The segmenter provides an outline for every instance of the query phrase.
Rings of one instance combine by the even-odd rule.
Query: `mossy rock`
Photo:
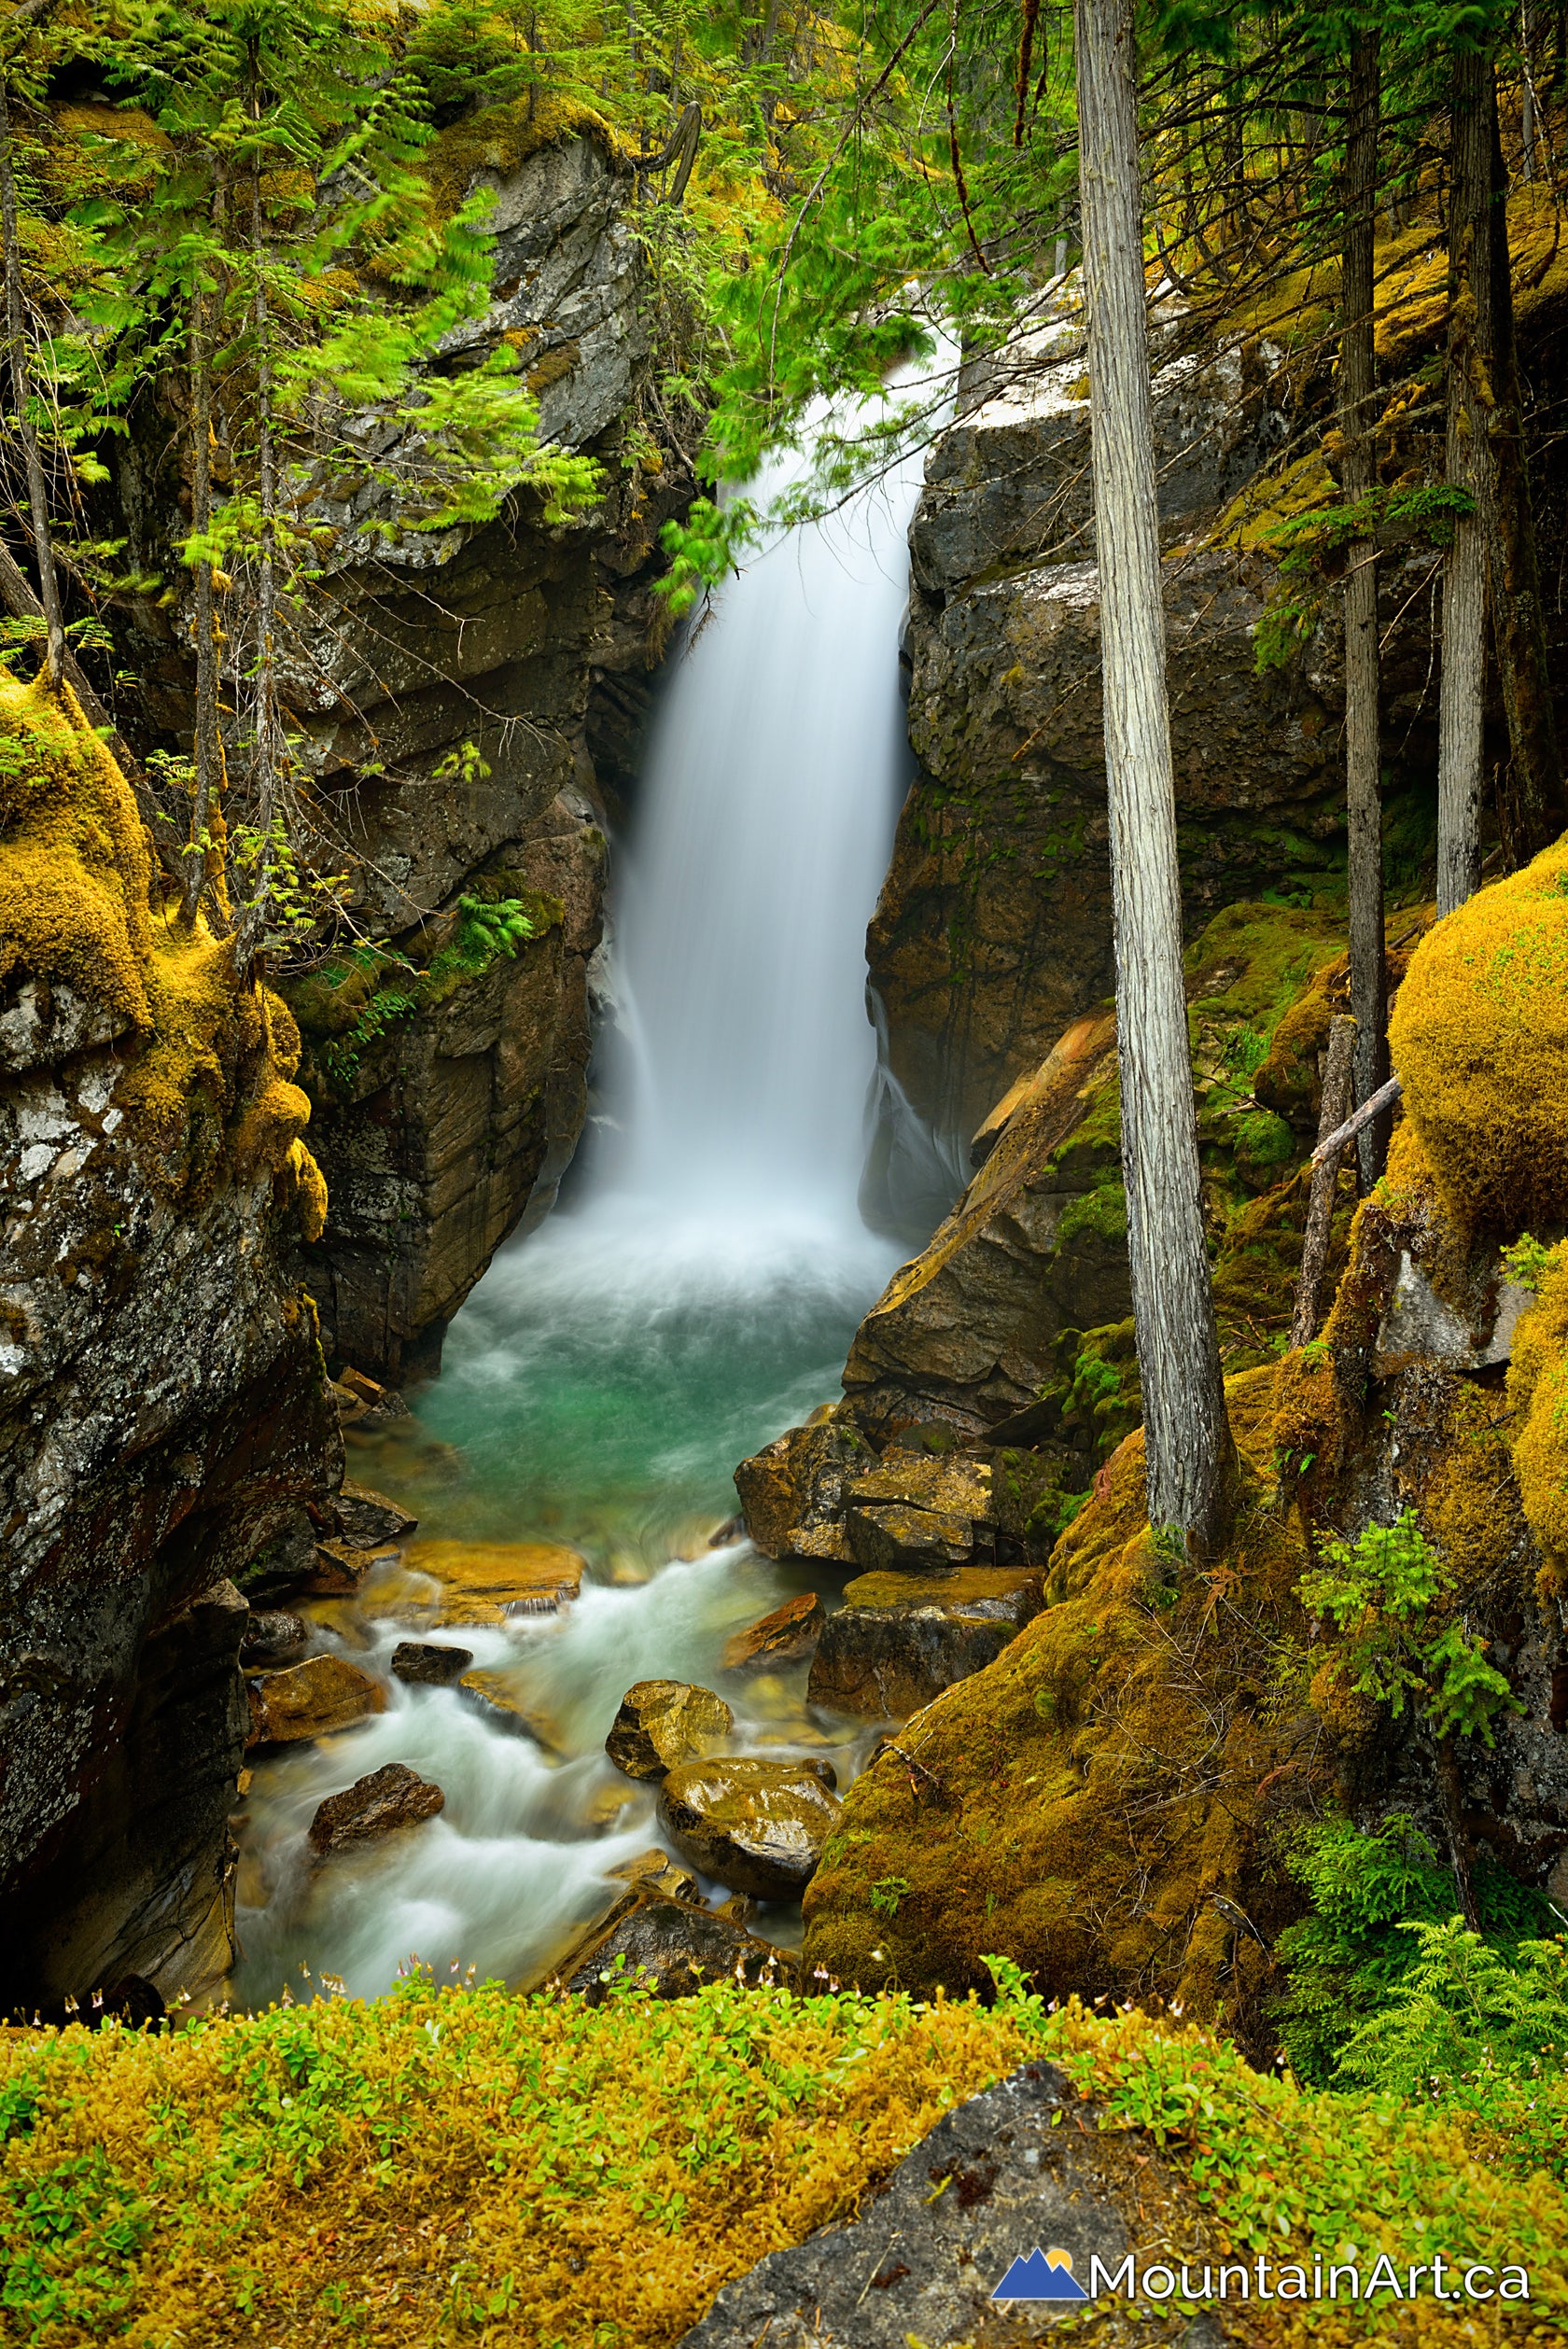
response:
[[[1568,1216],[1568,845],[1559,843],[1517,873],[1480,891],[1437,924],[1414,953],[1391,1023],[1391,1056],[1403,1082],[1405,1105],[1430,1161],[1446,1217],[1463,1240],[1480,1229],[1505,1236],[1562,1226]]]

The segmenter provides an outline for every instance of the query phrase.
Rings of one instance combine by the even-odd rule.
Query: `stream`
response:
[[[615,1018],[599,1046],[601,1101],[566,1202],[538,1231],[502,1250],[449,1331],[441,1377],[414,1397],[415,1416],[373,1437],[348,1429],[349,1475],[387,1493],[419,1518],[418,1540],[566,1544],[588,1561],[581,1595],[559,1613],[446,1634],[525,1691],[548,1744],[495,1727],[458,1689],[404,1685],[388,1671],[394,1644],[425,1634],[432,1588],[372,1573],[357,1601],[309,1601],[313,1649],[343,1652],[384,1682],[387,1711],[315,1743],[259,1750],[240,1824],[236,2001],[255,2006],[329,1978],[357,1996],[383,1992],[409,1962],[523,1984],[552,1966],[609,1900],[607,1871],[659,1841],[652,1792],[612,1768],[603,1741],[627,1686],[651,1676],[702,1682],[734,1707],[734,1752],[826,1755],[846,1785],[872,1749],[874,1727],[806,1708],[806,1664],[756,1678],[722,1671],[726,1638],[804,1588],[839,1603],[835,1571],[776,1564],[733,1535],[735,1464],[836,1394],[852,1331],[897,1264],[899,1250],[865,1228],[857,1208],[875,1050],[864,1003],[864,944],[909,768],[895,663],[920,460],[914,457],[824,522],[801,526],[756,553],[684,636],[652,726],[632,840],[616,863]],[[305,1834],[319,1801],[388,1762],[402,1762],[444,1789],[444,1811],[420,1827],[313,1865]],[[782,1944],[799,1940],[799,1905],[763,1909],[755,1929]],[[762,502],[795,469],[781,463],[750,492]]]

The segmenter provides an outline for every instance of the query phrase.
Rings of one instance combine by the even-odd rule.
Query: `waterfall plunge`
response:
[[[629,864],[623,938],[636,1063],[627,1152],[612,1181],[631,1194],[685,1210],[823,1221],[829,1229],[854,1230],[875,1042],[864,1014],[864,934],[889,856],[894,817],[908,766],[894,654],[907,577],[906,528],[918,484],[913,462],[827,521],[777,538],[727,585],[684,650],[653,732],[644,786],[644,821]],[[788,479],[783,466],[759,485],[764,498]]]

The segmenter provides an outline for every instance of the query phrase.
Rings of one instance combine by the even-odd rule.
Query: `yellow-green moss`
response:
[[[171,907],[149,908],[152,860],[145,829],[120,767],[85,720],[69,688],[52,697],[40,680],[26,685],[0,671],[0,985],[29,975],[62,984],[128,1023],[131,1064],[119,1082],[116,1102],[148,1148],[154,1178],[189,1203],[209,1191],[225,1158],[245,1176],[284,1170],[311,1110],[307,1097],[288,1082],[298,1068],[301,1038],[291,1013],[276,995],[239,985],[229,943],[212,936],[203,916],[188,930]]]
[[[1391,1028],[1391,1055],[1403,1081],[1405,1104],[1427,1154],[1447,1219],[1464,1240],[1479,1227],[1504,1234],[1561,1223],[1568,1214],[1568,846],[1558,844],[1518,873],[1479,892],[1429,932],[1415,953],[1399,995]]]
[[[133,798],[117,764],[88,724],[67,686],[56,702],[40,682],[26,685],[0,671],[0,984],[18,970],[67,983],[77,993],[147,1031],[154,1023],[146,983],[151,950],[148,847]]]
[[[861,1984],[965,1987],[983,1980],[986,1953],[1007,1953],[1055,1990],[1160,1992],[1181,1997],[1193,2011],[1254,2027],[1269,1961],[1212,1906],[1215,1892],[1240,1902],[1266,1934],[1295,1901],[1260,1868],[1257,1837],[1268,1805],[1259,1789],[1293,1765],[1292,1735],[1269,1706],[1263,1628],[1291,1622],[1303,1556],[1297,1529],[1271,1505],[1273,1370],[1231,1378],[1226,1392],[1251,1492],[1226,1556],[1211,1573],[1175,1572],[1152,1545],[1147,1527],[1142,1433],[1127,1438],[1053,1555],[1046,1608],[987,1671],[950,1688],[909,1723],[900,1741],[930,1774],[914,1784],[897,1755],[887,1755],[847,1791],[841,1825],[805,1897],[807,1963]],[[890,1918],[872,1908],[870,1887],[897,1880],[908,1885]]]
[[[1536,1305],[1521,1317],[1516,1329],[1506,1390],[1511,1418],[1513,1464],[1525,1516],[1544,1560],[1539,1579],[1542,1597],[1568,1598],[1568,1264],[1559,1259],[1543,1275]]]
[[[298,1215],[303,1237],[308,1243],[318,1241],[325,1228],[329,1205],[328,1188],[320,1168],[301,1140],[297,1139],[290,1144],[284,1170],[292,1181]]]

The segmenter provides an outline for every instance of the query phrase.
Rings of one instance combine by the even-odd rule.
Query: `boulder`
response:
[[[659,1780],[671,1769],[710,1752],[727,1738],[734,1727],[734,1714],[724,1700],[707,1689],[665,1679],[638,1683],[626,1692],[606,1741],[605,1750],[613,1763],[630,1777],[639,1780]]]
[[[440,1628],[497,1628],[521,1615],[554,1614],[578,1596],[587,1561],[580,1553],[560,1545],[538,1543],[475,1544],[446,1540],[427,1540],[405,1545],[404,1557],[409,1568],[433,1578],[442,1587],[433,1620]]]
[[[740,1671],[769,1671],[809,1656],[814,1650],[825,1619],[825,1610],[816,1593],[805,1593],[793,1598],[755,1623],[731,1636],[721,1652],[721,1662],[724,1670]]]
[[[566,1988],[592,2005],[601,2004],[616,1978],[633,1978],[661,1999],[688,1995],[710,1982],[740,1978],[750,1988],[771,1981],[799,1987],[799,1958],[763,1940],[707,1909],[659,1892],[637,1890],[628,1894],[556,1970]]]
[[[444,1809],[444,1790],[400,1764],[391,1763],[364,1777],[342,1792],[324,1800],[316,1810],[308,1831],[308,1841],[318,1855],[419,1824]]]
[[[267,1673],[249,1683],[251,1729],[246,1745],[300,1741],[332,1733],[385,1710],[386,1697],[381,1685],[367,1673],[342,1657],[325,1653],[286,1669]]]
[[[416,1529],[417,1520],[398,1503],[371,1488],[345,1480],[337,1498],[338,1541],[352,1550],[374,1550],[398,1542]]]
[[[917,1573],[960,1564],[971,1559],[975,1532],[971,1519],[895,1503],[884,1507],[852,1507],[847,1512],[845,1525],[847,1546],[856,1564],[872,1573],[906,1569]]]
[[[338,1538],[315,1544],[312,1570],[297,1587],[303,1595],[330,1597],[356,1597],[373,1566],[396,1564],[402,1554],[394,1545],[355,1545]]]
[[[566,1749],[558,1724],[540,1710],[520,1674],[514,1671],[480,1670],[465,1671],[456,1683],[461,1692],[495,1728],[527,1737],[553,1755],[561,1755]]]
[[[870,1719],[905,1719],[945,1688],[989,1665],[1043,1603],[1041,1574],[1027,1570],[981,1567],[942,1576],[916,1577],[902,1572],[868,1574],[847,1584],[844,1607],[830,1616],[813,1662],[808,1687],[808,1701],[824,1708]]]
[[[391,1671],[397,1679],[410,1685],[450,1685],[459,1681],[473,1663],[473,1653],[464,1648],[434,1643],[401,1642],[395,1647],[391,1659]]]
[[[734,1476],[749,1536],[755,1546],[770,1557],[811,1557],[847,1560],[841,1520],[843,1487],[849,1475],[875,1465],[875,1456],[861,1431],[846,1419],[827,1417],[788,1431],[737,1468]]]
[[[626,1881],[640,1890],[659,1893],[679,1899],[693,1899],[697,1894],[696,1880],[659,1847],[651,1847],[647,1851],[605,1871],[609,1879]]]
[[[274,1668],[299,1660],[308,1639],[308,1628],[302,1616],[288,1611],[252,1611],[240,1643],[239,1657],[242,1670],[252,1671]]]
[[[1172,2257],[1159,2201],[1146,2220],[1135,2178],[1157,2178],[1158,2171],[1121,2169],[1102,2161],[1096,2109],[1080,2103],[1061,2071],[1037,2062],[955,2108],[905,2157],[860,2218],[770,2254],[720,2291],[708,2313],[683,2336],[677,2349],[755,2349],[763,2340],[787,2349],[903,2349],[910,2343],[1030,2342],[1055,2332],[1052,2317],[1060,2311],[1063,2334],[1074,2329],[1067,2289],[1039,2311],[999,2307],[992,2297],[1016,2259],[1034,2254],[1049,2275],[1051,2261],[1077,2286],[1080,2314],[1095,2256],[1114,2270],[1134,2243],[1151,2263]],[[1223,2349],[1220,2327],[1207,2316],[1138,2335],[1195,2349]],[[1113,2319],[1116,2340],[1132,2338]]]
[[[816,1869],[823,1845],[840,1816],[835,1773],[827,1762],[730,1757],[684,1764],[666,1774],[660,1790],[659,1808],[663,1828],[698,1871],[763,1901],[798,1898]]]

